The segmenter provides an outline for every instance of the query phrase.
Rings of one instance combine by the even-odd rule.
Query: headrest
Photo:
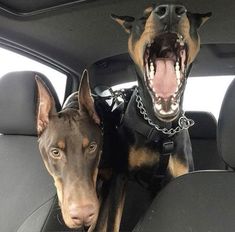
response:
[[[35,77],[37,74],[43,80],[50,90],[55,99],[56,107],[58,111],[61,109],[59,101],[55,91],[51,83],[44,75],[37,72],[29,71],[21,71],[17,72],[12,72],[7,74],[0,78],[0,134],[10,134],[33,135],[37,135],[36,126],[36,117],[37,95],[37,91]]]
[[[224,98],[223,101],[220,112],[218,123],[217,140],[218,138],[218,150],[223,159],[231,168],[235,169],[235,79],[234,79],[228,88]]]
[[[205,111],[186,111],[185,113],[187,117],[191,119],[195,122],[194,126],[190,127],[189,129],[190,137],[193,139],[216,139],[216,136],[217,122],[213,114],[210,113]]]

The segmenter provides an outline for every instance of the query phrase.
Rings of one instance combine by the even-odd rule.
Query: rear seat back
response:
[[[47,84],[54,96],[58,110],[60,109],[60,104],[58,99],[52,86],[46,77],[39,73],[28,71],[23,72],[16,72],[10,73],[0,78],[0,169],[0,231],[9,232],[38,232],[40,231],[49,212],[56,193],[52,179],[48,174],[45,168],[40,154],[38,148],[36,132],[36,112],[35,112],[37,100],[36,83],[34,79],[35,75],[39,75]]]
[[[195,170],[225,170],[226,167],[222,159],[219,155],[217,147],[216,135],[217,127],[217,122],[215,118],[211,113],[203,111],[187,111],[186,116],[194,120],[195,125],[189,129],[190,139],[191,137],[192,148],[194,163]]]

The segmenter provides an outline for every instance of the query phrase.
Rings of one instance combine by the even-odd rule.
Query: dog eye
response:
[[[91,144],[90,142],[89,148],[89,152],[94,152],[96,150],[97,146],[98,145],[94,142],[92,142]]]
[[[55,159],[60,159],[62,155],[60,151],[59,150],[54,148],[54,150],[53,148],[50,152],[50,156]]]

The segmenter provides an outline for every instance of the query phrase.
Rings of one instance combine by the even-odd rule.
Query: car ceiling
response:
[[[137,17],[141,16],[142,10],[153,3],[153,1],[143,0],[98,0],[88,1],[82,0],[78,1],[54,0],[16,0],[0,0],[0,42],[9,46],[33,53],[50,60],[78,75],[84,68],[101,59],[120,54],[127,53],[127,36],[123,30],[117,24],[111,20],[110,16],[111,12],[120,15],[128,15]],[[212,1],[200,0],[182,0],[180,2],[171,0],[171,2],[183,3],[190,12],[205,13],[211,11],[213,15],[206,25],[200,29],[201,39],[202,44],[235,43],[235,19],[234,15],[235,9],[235,2],[231,0],[216,0]],[[234,49],[231,55],[234,61]],[[160,1],[165,3],[170,1]]]

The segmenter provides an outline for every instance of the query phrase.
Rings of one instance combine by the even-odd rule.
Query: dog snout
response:
[[[173,21],[177,21],[185,14],[187,10],[186,9],[183,5],[165,4],[164,5],[160,5],[155,8],[154,11],[155,15],[161,20],[167,23],[167,22],[172,23]]]
[[[79,206],[75,204],[71,204],[69,208],[69,214],[72,220],[77,227],[79,227],[83,225],[88,226],[90,226],[92,223],[95,217],[95,213],[96,211],[94,205],[90,204],[85,205],[81,206]]]

